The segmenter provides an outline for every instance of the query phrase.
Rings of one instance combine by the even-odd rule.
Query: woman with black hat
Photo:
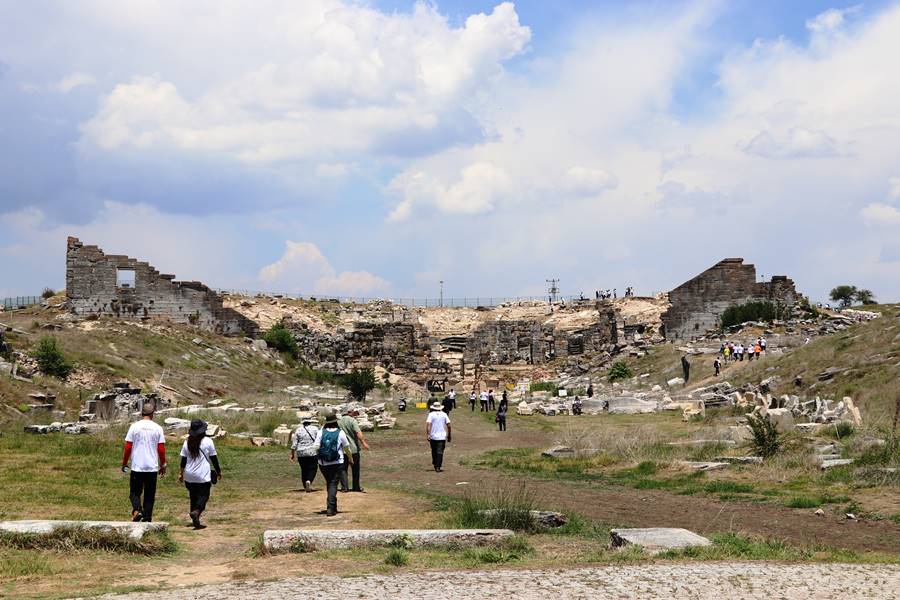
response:
[[[200,517],[206,507],[210,494],[212,485],[222,478],[222,474],[213,440],[207,437],[207,424],[198,418],[191,421],[187,439],[182,447],[180,471],[178,480],[184,483],[189,493],[190,501],[190,517],[195,529],[202,529],[207,527],[200,523]]]

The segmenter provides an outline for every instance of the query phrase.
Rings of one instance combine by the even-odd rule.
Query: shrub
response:
[[[66,359],[64,355],[57,345],[56,338],[48,336],[41,339],[32,355],[38,363],[39,370],[44,374],[64,379],[71,373],[73,367]]]
[[[44,299],[48,299],[54,296],[57,293],[51,288],[47,287],[43,289],[41,296]]]
[[[363,369],[355,369],[350,373],[343,377],[343,384],[350,392],[353,397],[360,401],[364,401],[367,393],[375,387],[376,383],[376,379],[373,370],[369,368]]]
[[[607,378],[609,382],[613,382],[633,377],[633,372],[624,361],[616,361],[610,367]]]
[[[877,304],[874,294],[871,290],[865,289],[858,289],[855,294],[855,300],[861,304],[866,305],[872,305]]]
[[[530,391],[534,392],[537,391],[543,391],[550,392],[550,396],[557,396],[559,388],[555,382],[547,381],[540,381],[531,383],[530,387]]]
[[[828,433],[837,439],[840,439],[848,437],[854,433],[855,429],[852,423],[842,421],[834,424],[833,428],[829,429]]]
[[[790,310],[787,306],[770,302],[752,301],[747,303],[728,307],[723,313],[721,317],[721,326],[725,328],[751,321],[769,321],[787,318],[790,316]]]
[[[451,513],[452,524],[456,527],[463,528],[484,528],[511,529],[515,531],[533,532],[539,528],[531,512],[534,508],[533,496],[523,483],[519,488],[509,489],[497,486],[487,498],[477,499],[468,496],[460,502]]]
[[[769,458],[777,454],[784,442],[783,436],[777,429],[774,423],[766,417],[755,415],[748,415],[747,420],[751,431],[752,437],[750,441],[750,445],[756,454],[764,458]]]
[[[407,565],[409,561],[409,555],[407,551],[399,548],[392,548],[387,554],[385,558],[385,563],[396,567]]]
[[[285,353],[294,358],[299,357],[299,350],[296,341],[291,332],[280,323],[276,323],[264,334],[263,338],[269,347],[273,348],[279,352]]]

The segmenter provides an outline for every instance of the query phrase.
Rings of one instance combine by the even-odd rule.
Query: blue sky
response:
[[[896,2],[581,2],[356,2],[348,0],[268,1],[253,5],[207,1],[127,4],[109,1],[23,3],[0,0],[0,296],[28,294],[63,285],[65,236],[74,234],[111,252],[148,259],[163,271],[225,288],[359,296],[435,296],[442,278],[447,296],[542,294],[545,278],[558,277],[564,294],[633,285],[643,294],[668,289],[724,257],[743,256],[765,274],[788,274],[815,300],[839,282],[869,287],[883,300],[900,300],[900,87],[900,5]]]

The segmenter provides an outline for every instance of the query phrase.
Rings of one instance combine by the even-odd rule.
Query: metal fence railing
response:
[[[338,296],[326,294],[302,294],[226,289],[217,289],[218,293],[251,297],[277,297],[295,300],[324,301],[347,303],[365,304],[383,301],[388,301],[398,305],[413,307],[492,307],[511,302],[548,302],[548,296],[482,296],[460,297],[428,298],[378,297],[354,296]],[[594,301],[594,296],[557,296],[556,302]]]
[[[17,296],[15,297],[3,298],[0,302],[5,310],[13,310],[27,307],[39,304],[42,302],[43,298],[40,296]]]

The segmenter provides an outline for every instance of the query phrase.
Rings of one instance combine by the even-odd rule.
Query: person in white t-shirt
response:
[[[213,440],[206,436],[207,424],[198,418],[191,421],[187,439],[184,443],[180,453],[181,459],[180,470],[178,480],[184,483],[189,493],[190,504],[189,515],[195,529],[202,529],[207,527],[200,522],[200,517],[204,511],[210,495],[212,484],[220,481],[223,477]]]
[[[349,450],[349,441],[345,433],[339,428],[337,415],[331,410],[326,415],[323,427],[317,434],[314,445],[316,450],[319,466],[327,485],[327,491],[326,516],[333,516],[337,514],[337,489],[342,467],[345,460],[351,460],[351,454],[347,454],[344,450]]]
[[[440,402],[436,402],[430,406],[431,410],[426,421],[426,436],[431,447],[432,461],[433,467],[436,472],[442,472],[442,468],[443,456],[446,444],[451,442],[451,428],[449,416],[443,411],[443,407]]]
[[[132,521],[151,522],[155,499],[158,475],[164,476],[166,472],[165,438],[162,427],[153,421],[155,406],[154,402],[147,402],[142,407],[142,419],[134,423],[130,426],[126,436],[122,464],[122,471],[127,473],[130,459],[130,500],[132,504]]]

